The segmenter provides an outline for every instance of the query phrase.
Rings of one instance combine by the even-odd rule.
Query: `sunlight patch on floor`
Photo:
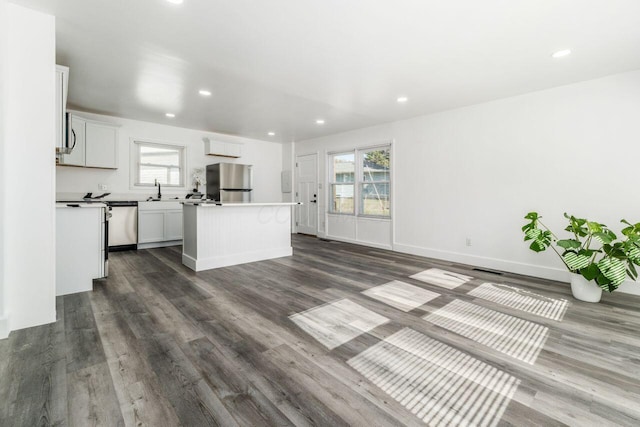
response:
[[[514,377],[463,352],[408,328],[404,328],[349,360],[348,364],[387,393],[428,425],[437,426],[451,425],[462,426],[495,426],[500,420],[521,381]]]
[[[511,308],[554,320],[561,321],[564,316],[569,304],[568,300],[550,298],[515,287],[503,284],[485,283],[480,286],[467,293],[470,295],[500,304]]]
[[[473,277],[457,273],[435,268],[432,268],[410,276],[413,280],[414,279],[449,289],[453,289],[473,279]]]
[[[522,319],[459,300],[455,300],[431,314],[423,317],[427,321],[527,363],[533,364],[544,345],[548,336],[549,331],[547,327]]]
[[[288,317],[297,325],[329,349],[337,347],[389,321],[389,319],[347,299],[342,299],[337,301],[313,308]]]
[[[427,302],[432,300],[440,296],[440,294],[397,280],[378,286],[374,287],[362,292],[363,294],[403,311],[407,312],[423,305]]]

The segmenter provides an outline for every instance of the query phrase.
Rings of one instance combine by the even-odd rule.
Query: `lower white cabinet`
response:
[[[157,246],[163,246],[157,244],[171,242],[174,244],[180,244],[183,237],[183,222],[182,205],[177,202],[140,202],[138,209],[138,247],[141,248]]]
[[[80,292],[92,291],[93,287],[93,279],[105,277],[104,213],[105,205],[99,204],[75,204],[83,207],[70,207],[65,204],[58,204],[56,211],[56,295],[65,295]]]

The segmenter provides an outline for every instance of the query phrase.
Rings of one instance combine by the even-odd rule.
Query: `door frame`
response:
[[[319,166],[320,154],[318,150],[314,152],[310,152],[303,154],[295,154],[294,159],[294,175],[293,184],[294,200],[299,203],[297,186],[298,182],[298,158],[304,156],[315,155],[316,157],[315,189],[318,201],[315,206],[316,226],[314,235],[317,237],[319,233],[320,215],[321,193],[319,190],[319,178],[320,164]],[[293,222],[294,226],[294,233],[298,234],[297,216],[297,212],[295,213]]]

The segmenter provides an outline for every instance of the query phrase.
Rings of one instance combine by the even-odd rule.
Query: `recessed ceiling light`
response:
[[[397,100],[398,103],[404,103],[408,101],[408,97],[404,96],[400,96],[402,97],[398,97]]]
[[[174,4],[182,4],[184,0],[167,0],[167,2]]]
[[[203,96],[211,96],[212,93],[210,91],[206,90],[199,90],[199,94]]]
[[[268,132],[268,135],[271,136],[275,136],[275,132]]]
[[[175,116],[175,114],[173,113],[166,113],[166,115],[165,113],[166,117],[170,118],[174,118]]]
[[[571,50],[569,49],[563,49],[565,50],[561,50],[554,53],[552,55],[553,58],[560,58],[568,55],[571,54]]]
[[[316,124],[321,125],[325,124],[325,120],[323,119],[317,119],[316,122]]]

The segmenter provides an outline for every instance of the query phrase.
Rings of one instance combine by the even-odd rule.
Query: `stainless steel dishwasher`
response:
[[[129,250],[133,250],[137,249],[138,237],[138,202],[122,201],[109,201],[108,204],[111,210],[111,216],[109,220],[108,243],[109,251]]]

